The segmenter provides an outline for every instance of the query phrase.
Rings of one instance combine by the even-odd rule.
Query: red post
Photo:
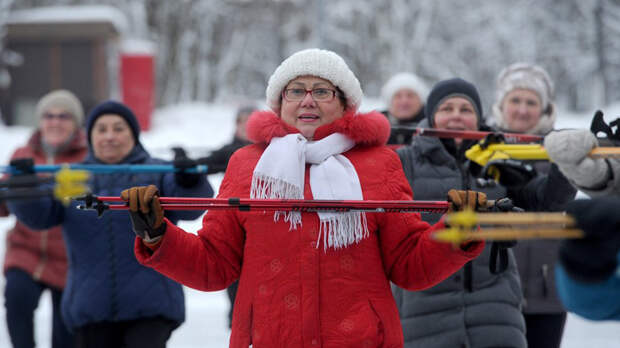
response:
[[[151,54],[137,53],[123,53],[121,56],[121,81],[122,101],[133,110],[137,117],[142,130],[148,130],[150,126],[151,115],[153,111],[155,94],[154,71],[154,56]]]

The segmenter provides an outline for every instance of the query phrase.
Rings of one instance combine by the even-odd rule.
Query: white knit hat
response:
[[[521,62],[512,64],[501,71],[497,79],[496,100],[492,108],[493,113],[496,125],[501,128],[508,129],[501,107],[504,99],[508,93],[515,89],[525,89],[533,91],[539,96],[543,112],[543,116],[535,127],[527,132],[534,134],[545,134],[552,129],[554,123],[556,118],[553,102],[554,96],[554,85],[548,73],[542,67],[535,65]]]
[[[47,110],[51,108],[58,108],[70,113],[74,118],[77,125],[81,126],[84,119],[84,113],[82,105],[78,98],[71,92],[63,89],[59,89],[50,92],[40,99],[36,107],[36,116],[40,119]]]
[[[283,90],[290,81],[298,77],[307,75],[319,77],[329,81],[335,86],[342,90],[345,95],[347,102],[347,108],[352,108],[357,111],[363,98],[363,93],[359,81],[343,59],[338,55],[331,51],[313,48],[300,51],[295,53],[283,61],[276,69],[270,78],[266,90],[266,102],[269,107],[275,111],[279,110],[280,106],[280,97]]]
[[[385,104],[389,106],[391,104],[393,96],[401,89],[409,89],[416,93],[420,99],[422,103],[425,103],[429,93],[429,89],[425,82],[415,74],[405,72],[401,72],[391,77],[382,88],[381,93],[382,98]]]

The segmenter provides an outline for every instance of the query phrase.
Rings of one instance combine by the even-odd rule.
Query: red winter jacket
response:
[[[64,289],[67,271],[67,256],[60,226],[44,230],[32,230],[17,220],[14,227],[8,231],[6,238],[6,248],[4,266],[4,272],[11,268],[18,268],[28,273],[35,279],[58,289]],[[78,162],[84,159],[87,152],[86,136],[82,130],[78,133],[64,151],[53,158],[48,159],[42,148],[41,141],[41,135],[38,130],[31,137],[25,146],[17,149],[10,159],[23,158],[33,158],[36,164],[53,164]],[[0,207],[0,216],[8,216],[8,211],[3,203]]]
[[[154,252],[136,238],[135,253],[140,262],[190,287],[207,291],[224,289],[240,276],[239,286],[234,309],[230,347],[245,348],[252,344],[254,348],[299,347],[403,347],[403,337],[397,309],[390,290],[390,281],[411,290],[428,288],[444,279],[480,253],[484,243],[478,243],[467,252],[453,249],[451,245],[434,242],[429,237],[430,232],[444,225],[430,226],[413,213],[366,213],[370,236],[359,243],[337,250],[316,245],[319,229],[317,213],[302,213],[302,226],[289,231],[289,223],[281,220],[274,222],[274,212],[208,211],[197,235],[186,232],[168,222],[166,234]],[[355,165],[365,200],[412,200],[412,194],[396,153],[383,145],[389,136],[389,124],[382,114],[375,112],[367,114],[348,115],[316,130],[316,140],[338,131],[355,140],[357,146],[343,154]],[[299,131],[286,125],[273,112],[257,112],[252,115],[247,125],[250,138],[257,142],[236,152],[231,159],[218,196],[249,198],[253,170],[270,139]],[[305,176],[305,199],[312,199],[307,165]]]

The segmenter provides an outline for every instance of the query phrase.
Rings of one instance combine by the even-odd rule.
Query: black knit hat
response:
[[[131,129],[135,142],[139,144],[139,139],[140,127],[136,117],[132,111],[125,105],[119,102],[110,100],[101,103],[91,110],[88,116],[86,126],[88,143],[91,144],[91,132],[97,118],[106,114],[113,114],[122,117],[128,124]]]
[[[452,97],[462,97],[468,99],[474,107],[477,116],[479,128],[482,123],[483,119],[481,103],[477,89],[473,84],[460,78],[451,78],[453,79],[442,80],[434,85],[427,99],[425,107],[425,114],[431,126],[435,127],[434,115],[438,108],[445,99]]]

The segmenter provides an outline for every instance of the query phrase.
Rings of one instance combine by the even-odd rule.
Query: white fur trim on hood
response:
[[[290,81],[298,77],[307,75],[319,77],[329,81],[343,91],[347,100],[347,107],[352,107],[356,112],[361,103],[363,97],[363,93],[359,82],[355,75],[349,68],[344,60],[338,55],[331,51],[313,48],[300,51],[295,53],[283,61],[276,69],[270,78],[266,90],[266,103],[272,110],[277,111],[280,107],[280,97],[283,90]]]

